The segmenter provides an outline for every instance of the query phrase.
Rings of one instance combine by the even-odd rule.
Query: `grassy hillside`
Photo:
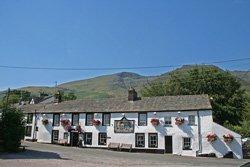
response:
[[[140,89],[149,82],[156,80],[166,80],[171,72],[168,72],[163,74],[159,76],[142,76],[136,73],[122,72],[123,73],[118,73],[110,75],[106,75],[93,78],[89,79],[69,82],[60,85],[56,88],[52,87],[36,86],[32,86],[21,88],[22,90],[26,90],[32,92],[32,94],[38,95],[41,91],[50,94],[54,94],[58,90],[62,90],[68,92],[74,92],[78,99],[87,98],[93,98],[124,97],[127,95],[127,91],[130,86],[134,87],[140,94]],[[246,89],[250,98],[250,72],[242,71],[232,71],[232,74],[239,78],[244,88]],[[172,71],[173,72],[177,72],[184,73],[195,66],[187,65]],[[219,68],[214,66],[206,66],[202,65],[197,67],[210,67]]]

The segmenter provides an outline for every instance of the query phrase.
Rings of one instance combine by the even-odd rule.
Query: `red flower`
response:
[[[232,142],[234,138],[234,136],[230,134],[225,134],[227,135],[223,135],[224,141],[228,143]]]
[[[209,133],[206,137],[208,142],[215,142],[213,141],[217,140],[217,135],[214,133]]]
[[[99,126],[101,124],[100,120],[94,120],[93,118],[92,123],[94,126]]]
[[[49,123],[48,119],[43,119],[42,122],[43,125],[47,125]]]
[[[155,118],[152,118],[151,120],[151,124],[154,126],[158,126],[159,124],[159,119]]]
[[[178,125],[178,126],[183,124],[185,120],[183,119],[185,118],[177,117],[175,119],[175,124]]]
[[[66,119],[62,119],[64,120],[61,120],[61,125],[64,127],[70,125],[70,120]]]

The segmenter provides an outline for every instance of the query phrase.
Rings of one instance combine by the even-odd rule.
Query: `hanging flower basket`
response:
[[[42,122],[43,125],[47,125],[49,123],[48,119],[43,119]]]
[[[233,141],[234,137],[234,136],[230,134],[225,134],[227,135],[223,135],[224,141],[224,142],[229,143]]]
[[[208,142],[212,143],[213,142],[217,140],[217,135],[214,133],[209,133],[206,137]]]
[[[94,120],[93,118],[92,123],[94,126],[99,126],[101,124],[100,120]]]
[[[159,119],[155,118],[152,118],[151,120],[151,124],[154,126],[158,126],[159,124]]]
[[[82,132],[82,129],[80,125],[78,125],[77,124],[76,129],[79,133]]]
[[[66,119],[62,119],[64,120],[61,120],[61,125],[64,127],[68,125],[70,125],[70,120]]]
[[[179,126],[181,125],[185,122],[184,118],[178,117],[176,118],[175,119],[175,124]]]

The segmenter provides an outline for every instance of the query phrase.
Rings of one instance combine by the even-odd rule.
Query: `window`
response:
[[[60,124],[60,114],[54,114],[53,117],[53,126],[59,126]]]
[[[191,150],[191,138],[185,137],[183,139],[183,150]]]
[[[85,132],[85,138],[84,143],[88,145],[92,145],[92,133],[90,132]]]
[[[94,118],[94,114],[92,113],[86,113],[86,126],[91,126],[94,124],[92,122]]]
[[[106,145],[107,141],[107,133],[99,133],[98,138],[98,145]]]
[[[171,117],[169,116],[165,117],[164,116],[164,120],[165,126],[171,126],[172,122],[171,121]]]
[[[138,116],[138,126],[147,126],[147,113],[139,113]]]
[[[57,142],[58,142],[59,136],[59,130],[52,130],[52,143]]]
[[[33,126],[26,126],[25,131],[25,136],[27,136],[31,137],[32,127]]]
[[[143,133],[136,133],[135,136],[135,143],[136,141],[135,146],[138,147],[145,147],[145,134]]]
[[[111,114],[109,113],[103,113],[102,124],[104,126],[109,126],[110,124],[110,120]]]
[[[155,148],[159,147],[158,146],[158,134],[156,133],[149,133],[148,136],[148,147]]]
[[[193,115],[189,115],[188,117],[189,125],[195,125],[195,116]]]
[[[79,125],[79,114],[77,113],[73,113],[72,116],[72,126],[76,126]]]
[[[32,124],[33,120],[33,114],[28,114],[27,117],[27,124]]]
[[[64,136],[63,137],[64,139],[68,139],[69,133],[68,132],[64,132]]]

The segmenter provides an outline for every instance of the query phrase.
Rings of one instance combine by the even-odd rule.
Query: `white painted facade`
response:
[[[111,113],[110,126],[102,126],[102,124],[98,126],[85,126],[86,117],[86,113],[79,113],[79,123],[84,133],[85,132],[92,132],[92,145],[84,145],[88,147],[107,147],[110,142],[119,143],[132,144],[133,149],[155,149],[165,151],[165,136],[172,136],[172,153],[177,155],[190,156],[196,156],[199,154],[204,154],[215,153],[217,157],[223,157],[228,151],[232,151],[235,158],[242,159],[241,139],[240,135],[225,128],[213,122],[211,110],[201,110],[197,111],[184,111],[176,112],[178,111],[169,112],[171,111],[163,112],[165,111],[155,112],[147,112],[147,126],[138,126],[138,112],[119,113],[115,112]],[[29,124],[32,128],[31,136],[26,136],[25,139],[37,139],[37,142],[51,143],[52,130],[59,130],[59,140],[64,138],[64,132],[67,132],[62,125],[58,126],[52,126],[53,120],[53,114],[51,113],[45,114],[37,113],[35,118],[35,114],[33,114],[33,120],[32,124]],[[121,120],[124,116],[129,120],[135,120],[134,133],[114,133],[114,120]],[[148,133],[158,133],[158,148],[148,148]],[[145,147],[135,147],[135,133],[145,133]],[[107,133],[107,145],[98,145],[98,133],[103,132]],[[187,137],[191,138],[191,150],[183,150],[183,137]],[[218,137],[218,139],[212,143],[208,142],[206,137],[209,132],[214,132]],[[230,143],[225,143],[222,136],[229,133],[234,136],[234,140]],[[68,119],[72,122],[72,113],[60,113],[60,119]],[[188,115],[195,115],[195,125],[188,125]],[[185,122],[179,126],[175,124],[175,117],[181,117],[185,119]],[[159,119],[160,124],[154,127],[151,123],[151,118],[155,118]],[[164,118],[171,116],[171,126],[165,126]],[[102,121],[102,113],[94,113],[94,119]],[[50,122],[46,125],[42,125],[42,121],[45,117]],[[34,131],[36,123],[38,131]],[[70,141],[70,135],[68,138],[68,144]]]

